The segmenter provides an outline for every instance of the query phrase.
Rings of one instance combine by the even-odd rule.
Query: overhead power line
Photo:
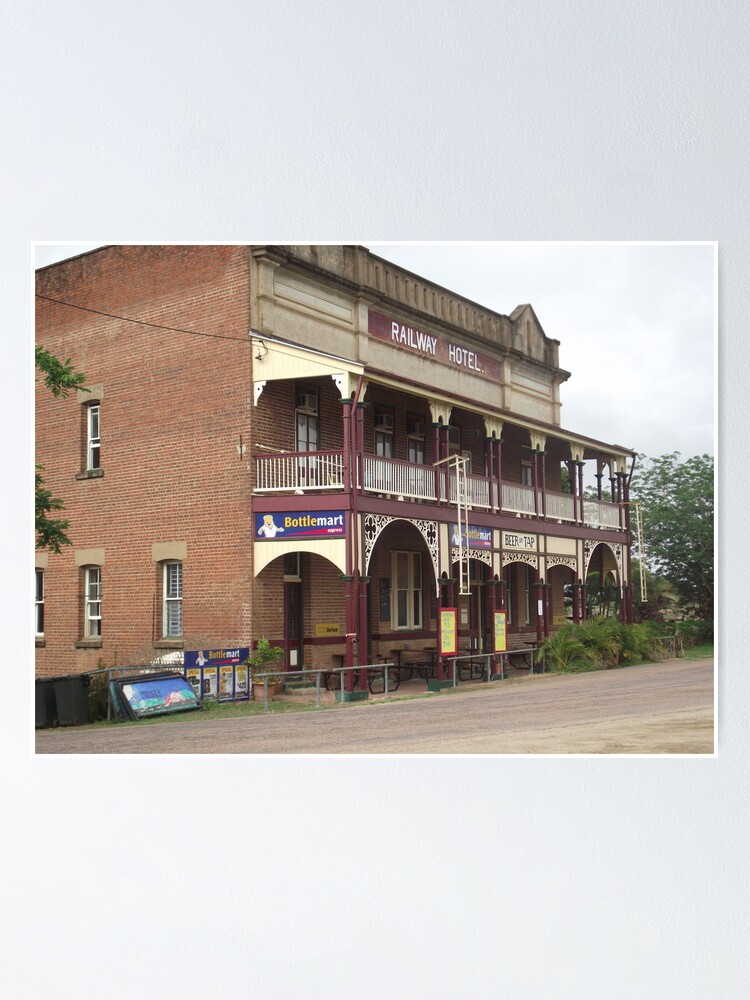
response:
[[[56,304],[120,321],[167,331],[214,339],[227,340],[244,343],[251,343],[250,338],[229,336],[173,327],[109,313],[104,311],[82,306],[35,292],[36,297]]]

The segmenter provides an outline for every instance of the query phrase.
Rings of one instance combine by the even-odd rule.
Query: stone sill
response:
[[[153,642],[153,644],[155,649],[184,649],[184,640],[180,639],[162,639]]]
[[[104,473],[103,469],[96,469],[94,470],[90,470],[84,471],[75,475],[75,480],[85,480],[103,477]]]
[[[102,638],[89,638],[77,641],[75,644],[75,649],[94,649],[102,647]]]
[[[46,642],[44,636],[35,636],[35,647],[39,648],[46,646]]]

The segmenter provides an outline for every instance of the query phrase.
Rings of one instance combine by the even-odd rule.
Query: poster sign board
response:
[[[249,654],[249,647],[224,647],[226,648],[191,651],[184,651],[184,669],[186,678],[200,699],[217,699],[223,701],[249,700],[248,668],[244,663]]]
[[[442,608],[440,611],[440,626],[439,630],[440,642],[440,656],[445,657],[458,655],[458,629],[457,608]]]
[[[468,525],[464,526],[465,530],[460,533],[458,524],[454,522],[450,525],[451,539],[453,545],[458,546],[462,544],[468,548],[483,549],[492,549],[493,537],[492,529],[474,525]]]
[[[119,703],[116,707],[117,714],[132,719],[140,719],[157,715],[169,714],[201,707],[199,697],[184,676],[176,672],[125,678],[115,681],[112,686]]]
[[[494,611],[494,652],[503,652],[507,651],[507,611]]]

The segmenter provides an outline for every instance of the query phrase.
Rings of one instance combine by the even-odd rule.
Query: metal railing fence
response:
[[[388,695],[389,668],[395,668],[394,662],[350,666],[337,668],[308,668],[296,671],[285,671],[280,675],[278,671],[254,675],[253,682],[263,680],[264,694],[264,712],[268,712],[268,689],[269,679],[282,676],[283,680],[295,676],[315,675],[316,701],[316,706],[320,706],[321,675],[340,674],[342,701],[345,690],[345,674],[349,672],[353,675],[362,671],[382,671],[384,679],[384,694]]]
[[[465,661],[485,661],[482,671],[482,678],[485,683],[497,678],[505,679],[505,659],[512,656],[537,654],[539,647],[534,646],[498,652],[476,653],[446,658],[452,666],[451,672],[454,687],[457,687],[458,681],[457,677],[456,664]],[[500,674],[490,674],[490,663],[492,659],[500,661]],[[541,674],[545,669],[545,662],[543,653],[541,664]],[[534,661],[532,657],[530,671],[534,673]]]

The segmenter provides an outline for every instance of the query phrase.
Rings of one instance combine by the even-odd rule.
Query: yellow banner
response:
[[[458,654],[458,639],[457,616],[457,609],[453,608],[442,608],[440,614],[440,656],[454,656]]]
[[[504,611],[496,611],[494,614],[494,628],[495,652],[503,652],[507,651],[507,613]]]

